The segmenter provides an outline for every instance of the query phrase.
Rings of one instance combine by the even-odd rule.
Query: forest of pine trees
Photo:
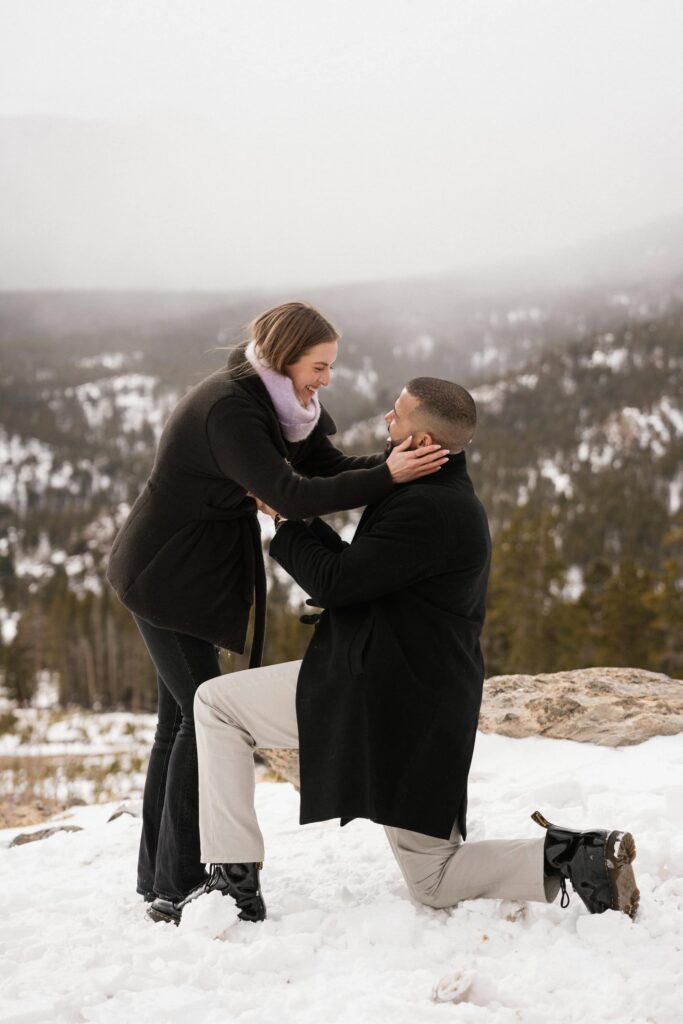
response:
[[[683,521],[680,509],[683,444],[679,395],[683,392],[683,279],[656,290],[618,315],[596,295],[547,312],[535,339],[487,306],[471,310],[454,330],[450,295],[435,320],[432,308],[420,330],[413,321],[366,326],[360,316],[353,342],[345,343],[346,376],[340,374],[329,404],[341,430],[389,408],[403,380],[428,369],[414,337],[429,335],[429,371],[458,379],[483,328],[493,330],[501,351],[516,355],[488,398],[478,397],[480,420],[467,467],[489,515],[494,545],[483,645],[487,675],[548,672],[595,665],[632,666],[683,678]],[[129,612],[120,605],[104,579],[104,566],[116,530],[143,485],[153,461],[157,435],[145,418],[133,430],[126,422],[127,405],[113,402],[117,369],[93,368],[89,358],[109,349],[120,354],[127,371],[152,381],[147,414],[167,411],[188,386],[203,376],[202,358],[221,363],[225,353],[214,345],[223,321],[244,322],[247,309],[205,311],[190,323],[161,321],[153,328],[139,317],[138,298],[87,300],[80,297],[58,299],[0,298],[1,410],[0,439],[34,439],[40,450],[28,448],[12,463],[0,508],[0,613],[18,622],[15,638],[0,643],[0,682],[17,702],[30,701],[40,671],[59,679],[60,701],[98,708],[152,709],[156,702],[156,676]],[[300,658],[312,634],[289,603],[288,587],[274,576],[270,580],[265,664]],[[367,351],[382,370],[376,395],[356,387],[354,375],[365,365]],[[89,420],[80,386],[92,384],[109,411]],[[222,655],[225,671],[246,667],[249,651]],[[371,433],[355,448],[339,441],[350,454],[364,454],[377,441]],[[571,488],[556,487],[553,474],[565,474]],[[93,314],[104,303],[103,321]]]
[[[679,513],[663,540],[663,555],[657,567],[645,567],[626,555],[613,565],[602,559],[593,561],[584,572],[584,589],[578,597],[567,593],[567,570],[557,538],[557,513],[531,503],[518,508],[495,539],[483,646],[487,676],[512,673],[543,673],[596,665],[640,667],[683,679],[683,592],[683,512]],[[30,701],[40,669],[59,675],[61,703],[98,708],[154,709],[156,700],[156,677],[132,618],[105,583],[102,594],[87,592],[79,597],[69,588],[67,576],[59,571],[25,607],[14,641],[0,648],[1,664],[8,694],[21,703]],[[300,624],[297,611],[288,606],[288,588],[273,576],[270,582],[265,665],[301,658],[310,637],[312,627]],[[224,671],[240,670],[248,664],[248,648],[243,655],[222,653]]]
[[[662,543],[663,556],[657,569],[642,566],[626,555],[613,565],[602,559],[591,561],[584,574],[584,590],[574,600],[563,592],[567,569],[555,538],[554,521],[556,514],[524,505],[516,510],[508,526],[502,530],[495,543],[484,644],[488,675],[549,672],[594,665],[631,666],[664,673],[674,678],[683,677],[683,594],[680,581],[683,576],[683,514],[679,513]]]

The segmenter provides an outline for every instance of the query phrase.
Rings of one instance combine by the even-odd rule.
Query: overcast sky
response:
[[[0,14],[0,288],[59,287],[227,288],[289,286],[379,278],[455,269],[522,257],[683,211],[683,2],[676,0],[3,0]]]

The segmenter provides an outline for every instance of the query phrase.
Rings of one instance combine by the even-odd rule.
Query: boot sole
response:
[[[636,856],[636,846],[633,834],[626,832],[613,831],[609,835],[604,847],[605,859],[605,867],[611,890],[612,898],[612,909],[620,911],[628,915],[631,919],[635,918],[639,906],[640,896],[632,867],[632,863]]]
[[[171,923],[178,927],[181,919],[172,916],[164,914],[155,909],[150,906],[146,912],[146,916],[156,923]]]

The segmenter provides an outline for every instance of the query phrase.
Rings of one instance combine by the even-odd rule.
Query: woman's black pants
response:
[[[147,773],[143,801],[143,822],[138,864],[137,891],[143,895],[152,894],[175,900],[183,897],[204,879],[205,873],[200,858],[198,811],[198,770],[193,708],[195,692],[201,683],[221,674],[217,648],[210,643],[181,633],[157,627],[133,615],[157,671],[159,698],[157,727]]]

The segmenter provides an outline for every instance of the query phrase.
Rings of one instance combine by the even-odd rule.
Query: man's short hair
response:
[[[475,401],[467,390],[454,382],[430,377],[417,377],[408,382],[406,389],[420,404],[415,414],[415,418],[420,425],[420,429],[430,433],[436,442],[454,452],[461,451],[472,439],[477,422]]]

